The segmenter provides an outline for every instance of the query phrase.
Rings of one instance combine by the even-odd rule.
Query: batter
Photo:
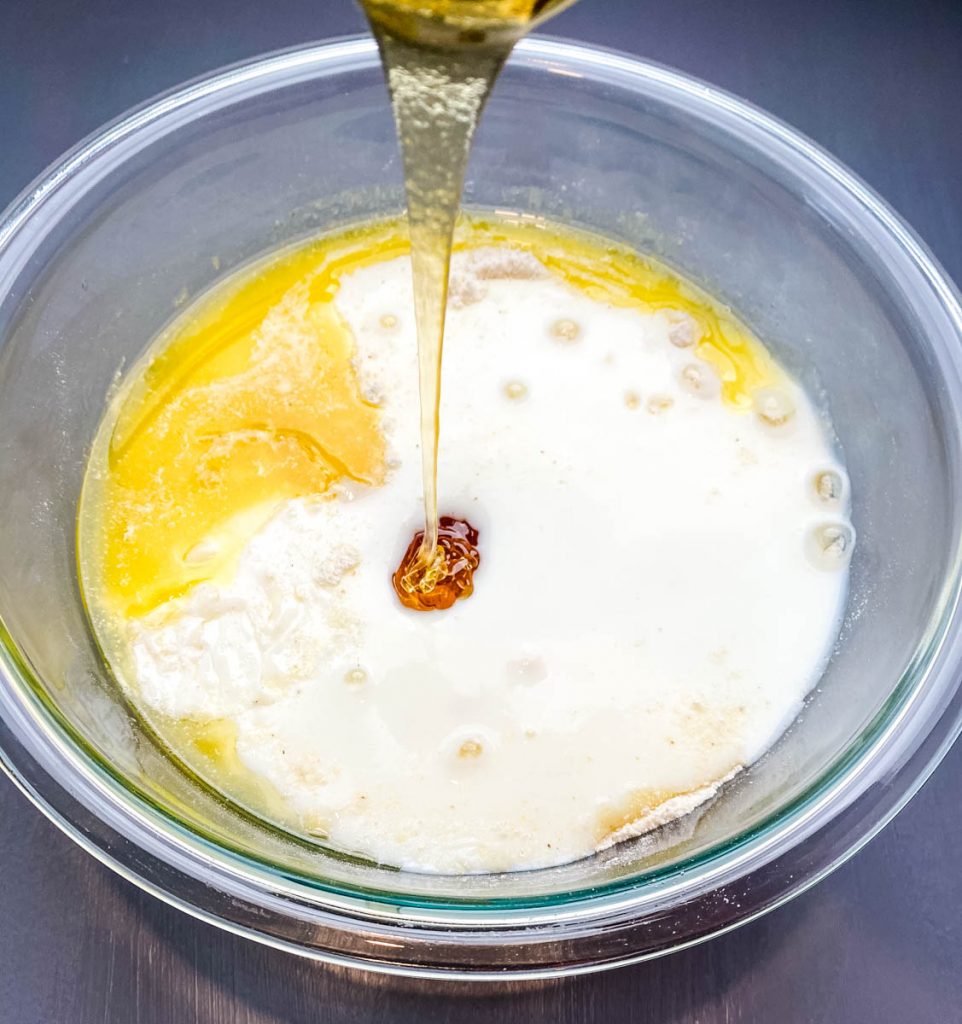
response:
[[[81,574],[93,623],[120,683],[173,749],[228,795],[291,829],[386,864],[433,872],[480,872],[539,867],[570,861],[686,814],[764,752],[791,721],[819,676],[837,634],[853,544],[847,480],[820,413],[742,325],[689,284],[611,243],[540,225],[490,221],[463,225],[454,262],[444,363],[441,513],[470,522],[481,554],[472,595],[442,612],[414,612],[399,604],[390,577],[421,518],[417,354],[407,242],[396,223],[376,224],[275,256],[199,300],[150,351],[114,397],[92,453],[80,519]]]

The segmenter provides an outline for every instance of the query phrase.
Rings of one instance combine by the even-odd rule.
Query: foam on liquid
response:
[[[81,572],[92,619],[121,683],[175,750],[226,793],[291,828],[389,864],[434,871],[490,871],[562,863],[686,813],[763,752],[791,720],[819,674],[837,631],[852,543],[846,479],[810,401],[737,321],[665,271],[601,241],[495,220],[468,226],[455,259],[446,350],[441,513],[468,519],[479,531],[484,554],[472,597],[435,616],[401,608],[389,580],[421,517],[416,337],[406,241],[395,224],[377,225],[283,254],[204,298],[159,342],[114,400],[95,446],[80,515]]]

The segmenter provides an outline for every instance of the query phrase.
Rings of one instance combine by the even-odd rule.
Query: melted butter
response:
[[[203,777],[216,779],[219,789],[236,802],[245,806],[258,809],[260,813],[277,821],[283,821],[286,817],[284,801],[274,786],[245,766],[237,751],[238,727],[234,721],[222,718],[197,721],[158,717],[154,724],[160,727],[164,739]]]
[[[341,275],[406,251],[404,237],[392,222],[313,243],[256,267],[203,298],[166,333],[115,400],[94,450],[84,499],[96,507],[80,540],[90,546],[84,565],[87,581],[126,616],[141,616],[198,583],[218,577],[234,560],[244,542],[284,499],[326,492],[337,480],[350,479],[376,486],[384,476],[384,444],[376,407],[362,398],[352,364],[353,342],[333,303]]]

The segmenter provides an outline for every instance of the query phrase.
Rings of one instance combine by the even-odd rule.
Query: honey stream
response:
[[[465,573],[461,547],[439,532],[438,474],[442,358],[451,251],[471,142],[485,104],[502,67],[515,43],[536,23],[573,0],[362,0],[380,49],[391,98],[403,159],[410,234],[418,341],[424,526],[421,543],[409,547],[393,580],[401,602],[416,611],[444,608],[473,589],[453,581]],[[429,597],[439,588],[447,592],[443,601]],[[476,567],[479,558],[475,547],[469,560]]]

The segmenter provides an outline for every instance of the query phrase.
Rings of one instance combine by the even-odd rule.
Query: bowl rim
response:
[[[218,883],[243,899],[286,899],[338,919],[334,927],[361,918],[390,930],[400,909],[407,926],[485,932],[491,940],[515,928],[559,927],[619,921],[671,906],[679,895],[691,900],[778,861],[861,800],[883,776],[899,773],[905,784],[882,805],[873,802],[871,820],[841,852],[836,849],[823,866],[755,912],[739,915],[720,931],[749,919],[807,887],[853,853],[887,823],[927,778],[962,728],[962,702],[957,681],[962,654],[958,625],[962,566],[962,539],[957,532],[937,613],[887,701],[845,753],[804,792],[748,830],[683,862],[599,886],[534,900],[474,901],[407,899],[392,893],[278,875],[270,864],[212,842],[164,812],[88,751],[42,695],[42,688],[0,620],[0,764],[35,804],[76,841],[131,881],[189,912],[264,941],[285,944],[184,901],[110,852],[108,842],[78,828],[24,765],[29,764],[54,780],[69,777],[77,801],[103,818],[105,828],[142,846],[148,854],[192,878],[207,877],[216,861]],[[552,74],[583,75],[638,93],[654,94],[716,114],[725,127],[739,127],[750,146],[776,150],[793,161],[793,169],[852,203],[865,233],[929,291],[918,296],[941,314],[954,339],[962,341],[962,302],[953,284],[917,236],[874,191],[820,147],[759,108],[688,75],[615,51],[536,35],[520,42],[509,63]],[[0,217],[0,296],[19,272],[14,249],[25,244],[33,218],[57,215],[57,193],[127,143],[170,130],[204,113],[206,102],[234,103],[290,74],[308,80],[376,65],[376,45],[368,36],[350,36],[261,56],[196,79],[134,108],[83,140],[27,187]],[[933,352],[952,394],[962,404],[962,346],[944,345]],[[297,951],[338,961],[336,954],[289,945]],[[250,867],[271,877],[252,878]],[[626,954],[618,963],[642,958]],[[694,890],[691,873],[700,871]]]

